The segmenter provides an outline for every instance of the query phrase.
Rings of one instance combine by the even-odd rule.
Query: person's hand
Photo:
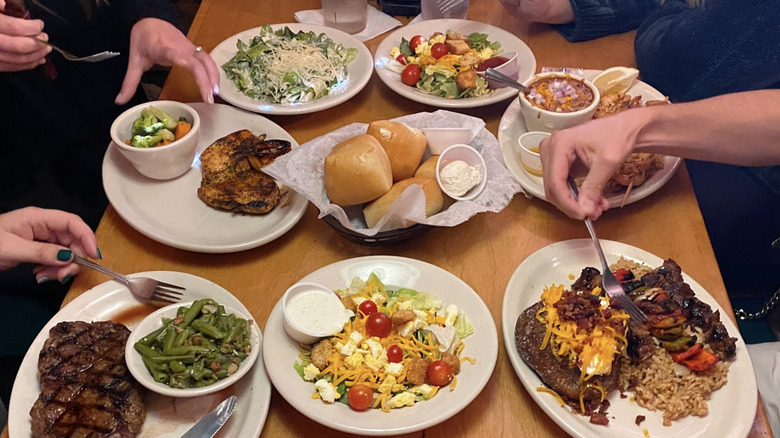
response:
[[[0,22],[0,72],[12,72],[32,69],[46,62],[45,57],[52,49],[41,42],[34,41],[33,37],[48,41],[48,35],[42,32],[44,24],[42,20],[28,20],[5,15],[6,5],[5,0],[0,1]]]
[[[22,263],[36,263],[40,265],[35,270],[36,279],[40,282],[47,280],[61,280],[78,273],[78,265],[72,262],[74,254],[87,255],[93,258],[100,258],[96,238],[90,227],[76,215],[58,210],[52,210],[28,207],[0,214],[0,270],[8,270]]]
[[[214,103],[213,94],[218,93],[219,72],[215,62],[207,52],[201,50],[197,52],[194,45],[173,25],[163,20],[152,18],[146,18],[141,20],[133,26],[130,37],[130,50],[128,68],[121,90],[114,102],[120,105],[128,102],[135,93],[142,74],[156,64],[167,66],[176,65],[189,69],[193,74],[204,101]]]
[[[536,22],[556,24],[568,23],[573,22],[575,18],[573,8],[568,0],[500,0],[505,9],[512,15],[529,21]]]
[[[580,219],[588,217],[595,221],[610,205],[602,193],[605,185],[631,152],[636,142],[637,131],[628,123],[620,123],[616,115],[606,118],[591,121],[573,128],[555,132],[540,144],[540,153],[542,161],[545,195],[547,199],[570,217]],[[571,195],[567,183],[567,178],[576,176],[579,167],[584,166],[587,170],[587,175],[579,188],[579,198],[576,202]]]

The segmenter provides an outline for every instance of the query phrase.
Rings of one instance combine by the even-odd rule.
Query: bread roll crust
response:
[[[426,148],[427,142],[425,135],[419,130],[398,122],[381,120],[372,122],[367,129],[367,133],[377,139],[388,155],[392,169],[393,181],[396,182],[413,177],[421,161]]]
[[[415,172],[414,177],[423,177],[435,179],[436,177],[436,167],[438,163],[439,155],[433,155],[423,162]]]
[[[325,159],[324,168],[324,183],[326,192],[331,202],[340,206],[347,206],[369,202],[387,193],[392,188],[392,171],[390,161],[385,151],[376,139],[372,135],[362,134],[345,140],[334,147]]]
[[[367,226],[370,228],[374,227],[385,215],[395,201],[404,191],[408,187],[413,184],[418,185],[422,188],[426,198],[425,205],[425,213],[427,217],[437,213],[441,210],[444,201],[442,192],[436,180],[434,179],[422,177],[413,177],[395,183],[389,191],[381,197],[366,205],[363,211]]]

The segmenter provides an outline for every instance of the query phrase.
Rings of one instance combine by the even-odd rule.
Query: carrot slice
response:
[[[181,138],[185,135],[190,131],[192,126],[191,123],[183,121],[178,121],[174,133],[175,139],[177,140]]]

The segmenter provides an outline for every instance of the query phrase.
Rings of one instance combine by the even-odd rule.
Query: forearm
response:
[[[653,106],[627,112],[619,115],[628,118],[627,123],[638,123],[639,129],[635,151],[653,152],[688,158],[746,166],[780,165],[780,90],[762,90],[730,94],[690,103]]]

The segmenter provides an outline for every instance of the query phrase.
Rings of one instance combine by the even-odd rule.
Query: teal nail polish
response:
[[[62,249],[64,250],[59,250],[57,254],[57,260],[62,261],[67,261],[71,259],[72,257],[72,251],[70,250],[66,250]]]
[[[47,282],[50,280],[48,277],[47,277],[44,276],[37,279],[36,280],[38,284],[41,284]]]
[[[72,274],[67,274],[61,281],[62,284],[64,284],[68,282],[73,276]]]
[[[103,259],[102,254],[99,248],[96,248],[98,256],[98,259],[102,260]]]

